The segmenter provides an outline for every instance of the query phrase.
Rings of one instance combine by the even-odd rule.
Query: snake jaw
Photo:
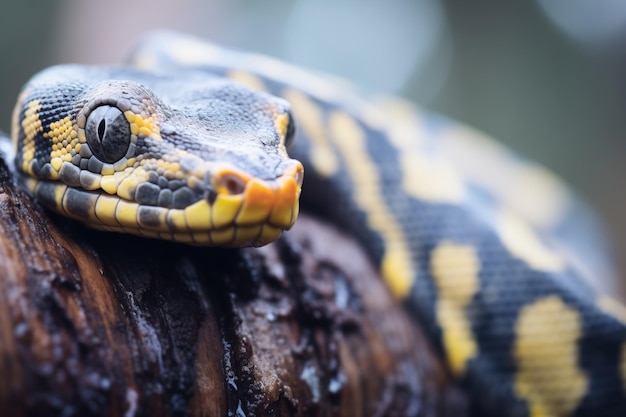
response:
[[[208,198],[202,199],[182,209],[170,209],[145,205],[111,196],[106,193],[75,188],[56,181],[37,181],[29,177],[22,177],[26,186],[35,194],[44,205],[66,216],[83,222],[90,227],[101,230],[128,233],[146,237],[175,241],[200,246],[222,246],[229,247],[262,246],[274,241],[294,224],[298,214],[303,174],[303,167],[298,161],[289,160],[288,168],[275,180],[263,180],[229,168],[219,171],[222,178],[235,175],[247,179],[243,191],[232,195],[227,187],[219,192],[211,203]]]
[[[302,165],[297,161],[288,159],[287,166],[275,180],[263,180],[230,167],[220,168],[213,176],[215,183],[232,182],[235,177],[240,182],[216,188],[213,199],[204,198],[182,209],[157,207],[126,200],[100,191],[91,191],[70,186],[57,181],[35,180],[29,177],[22,176],[26,186],[46,206],[66,216],[83,222],[93,228],[108,231],[128,233],[146,237],[175,241],[200,246],[222,246],[229,247],[262,246],[276,240],[284,230],[290,229],[298,215],[303,173]],[[241,193],[233,193],[242,187]]]
[[[202,246],[207,245],[232,247],[255,246],[263,246],[277,239],[284,230],[288,230],[295,222],[299,209],[299,200],[303,176],[303,169],[300,161],[288,160],[287,165],[282,174],[273,180],[260,179],[230,166],[226,166],[215,170],[212,175],[213,193],[209,193],[209,197],[196,202],[183,210],[170,210],[165,221],[170,227],[167,233],[160,232],[157,237]],[[135,234],[148,235],[152,233],[148,230],[140,230]]]
[[[298,215],[303,173],[302,165],[297,161],[289,160],[289,164],[282,175],[273,180],[262,180],[230,167],[216,171],[213,175],[213,185],[216,196],[211,204],[198,203],[199,206],[204,207],[210,211],[210,227],[209,238],[212,244],[230,246],[261,246],[277,239],[284,230],[288,230],[294,223]],[[204,222],[196,216],[206,216],[199,211],[187,216],[187,223]]]

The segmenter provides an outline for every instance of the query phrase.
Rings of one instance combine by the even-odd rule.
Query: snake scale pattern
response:
[[[299,208],[327,218],[360,240],[389,288],[424,327],[449,368],[485,416],[626,416],[626,307],[611,296],[614,273],[595,220],[583,203],[546,170],[513,154],[477,132],[393,97],[366,98],[344,81],[317,74],[262,56],[229,50],[183,35],[159,32],[140,43],[127,67],[58,66],[42,71],[24,87],[14,110],[12,136],[16,151],[15,163],[22,181],[42,205],[98,229],[209,246],[260,246],[275,240],[296,221]]]

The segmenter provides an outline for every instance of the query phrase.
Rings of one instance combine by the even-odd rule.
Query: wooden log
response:
[[[5,162],[0,160],[0,376],[0,414],[8,416],[173,416],[465,416],[466,400],[452,384],[420,330],[391,299],[370,263],[355,242],[321,221],[303,215],[296,227],[274,244],[258,249],[231,250],[193,247],[90,230],[74,222],[44,212],[16,183]]]

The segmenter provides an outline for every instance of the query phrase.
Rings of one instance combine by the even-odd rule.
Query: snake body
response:
[[[128,68],[54,67],[35,76],[24,88],[15,108],[12,134],[16,149],[16,165],[24,183],[43,205],[96,228],[194,244],[229,246],[263,245],[276,239],[296,221],[304,166],[306,174],[301,204],[303,209],[325,216],[359,239],[392,292],[419,320],[445,359],[451,374],[467,389],[478,411],[487,415],[526,416],[626,416],[626,307],[611,297],[606,285],[613,273],[601,236],[585,206],[547,171],[512,154],[476,132],[394,98],[365,99],[348,84],[257,55],[231,51],[182,35],[159,33],[138,46]]]

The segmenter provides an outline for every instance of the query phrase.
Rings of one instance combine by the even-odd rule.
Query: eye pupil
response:
[[[98,138],[102,141],[104,137],[106,127],[106,123],[104,119],[102,120],[101,120],[98,126]]]
[[[96,108],[89,113],[85,127],[85,133],[88,145],[93,155],[102,162],[111,163],[115,163],[124,157],[129,149],[131,138],[130,126],[123,112],[115,106],[107,105],[103,105]]]

